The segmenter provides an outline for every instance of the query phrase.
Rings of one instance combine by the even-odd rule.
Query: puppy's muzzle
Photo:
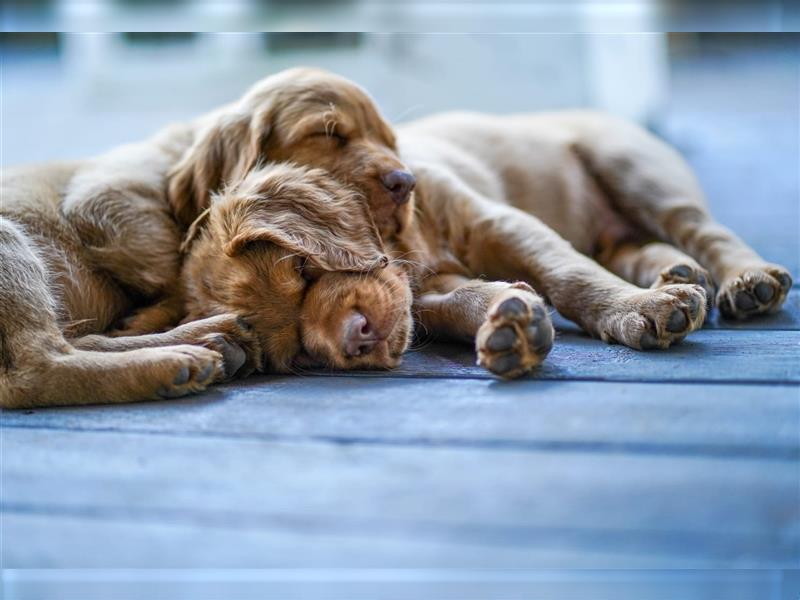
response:
[[[385,341],[385,336],[381,336],[379,332],[372,326],[366,316],[359,312],[353,311],[345,320],[342,339],[342,346],[344,354],[348,357],[362,356],[368,354],[381,342]]]

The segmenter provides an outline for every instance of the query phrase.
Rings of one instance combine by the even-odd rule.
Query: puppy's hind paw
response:
[[[488,312],[487,320],[483,324],[476,335],[476,348],[478,356],[478,363],[497,375],[506,378],[520,377],[541,363],[552,348],[554,336],[554,329],[542,299],[530,291],[518,288],[510,288],[494,301]]]
[[[755,315],[775,312],[781,308],[792,285],[792,278],[786,269],[777,265],[765,265],[761,267],[744,269],[739,273],[724,280],[717,295],[717,304],[723,316],[730,319],[744,319]]]
[[[612,307],[600,332],[601,338],[609,342],[618,342],[640,350],[665,349],[682,340],[685,336],[701,327],[705,319],[707,299],[705,290],[698,285],[675,284],[647,291],[635,293],[624,301]]]
[[[715,291],[713,279],[711,278],[710,273],[694,261],[687,260],[682,262],[672,265],[662,270],[658,278],[650,288],[656,289],[675,284],[693,284],[698,285],[704,289],[707,301],[706,308],[710,309],[714,299]]]

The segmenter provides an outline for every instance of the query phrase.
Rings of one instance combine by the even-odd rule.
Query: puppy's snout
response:
[[[412,191],[416,183],[416,178],[410,173],[401,169],[397,169],[384,173],[381,177],[382,182],[392,199],[397,205],[401,205],[407,202]]]
[[[343,335],[343,341],[344,353],[349,357],[359,356],[369,354],[382,339],[382,338],[372,326],[365,315],[359,312],[353,312],[345,321]]]

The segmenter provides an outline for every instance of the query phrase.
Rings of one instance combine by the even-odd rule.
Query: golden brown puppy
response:
[[[71,403],[114,402],[173,395],[199,390],[224,374],[221,354],[202,347],[184,345],[185,340],[176,335],[167,347],[105,353],[79,350],[67,339],[106,330],[140,299],[175,284],[180,266],[177,248],[181,234],[170,214],[163,192],[167,166],[179,159],[182,133],[171,129],[147,143],[124,147],[101,158],[84,162],[5,170],[2,180],[2,205],[0,209],[0,404],[3,408]],[[201,344],[211,330],[195,331],[190,340]],[[213,331],[235,333],[235,319]]]
[[[58,213],[59,189],[74,167],[47,168],[47,174],[22,171],[4,181],[4,191],[27,202],[5,206],[0,217],[0,354],[0,403],[4,408],[175,397],[203,389],[212,382],[258,370],[285,372],[304,367],[371,368],[396,366],[408,344],[412,329],[410,285],[405,271],[387,258],[363,195],[331,179],[324,171],[279,163],[254,170],[214,199],[199,224],[185,237],[182,277],[170,287],[185,291],[184,323],[163,333],[112,337],[88,333],[104,331],[134,301],[123,285],[100,266],[109,244],[125,243],[104,238],[100,247],[85,245],[96,238],[81,237],[81,228]],[[103,230],[103,236],[128,235],[125,222],[117,229]],[[153,278],[156,274],[143,271],[137,276]]]
[[[417,304],[419,317],[426,329],[464,339],[475,339],[480,362],[502,376],[519,376],[540,362],[550,347],[552,327],[538,295],[486,280],[526,281],[566,316],[597,337],[639,349],[666,348],[701,326],[717,285],[716,301],[725,316],[739,318],[779,310],[793,282],[786,268],[767,262],[711,217],[693,173],[676,152],[635,125],[603,114],[578,111],[504,117],[463,113],[434,116],[397,129],[401,154],[416,176],[415,219],[391,243],[400,252],[409,253],[435,276],[423,281]]]
[[[182,287],[185,291],[187,322],[226,312],[239,315],[252,325],[254,335],[263,350],[263,369],[280,372],[313,365],[340,368],[396,367],[412,333],[410,282],[404,269],[387,258],[363,196],[333,180],[321,169],[302,168],[286,164],[272,164],[252,172],[213,200],[202,225],[187,238]]]
[[[392,129],[381,116],[372,100],[362,88],[341,77],[317,69],[290,69],[259,82],[240,100],[200,119],[195,125],[192,146],[172,172],[169,187],[170,201],[181,224],[187,228],[209,203],[209,192],[220,190],[236,174],[245,173],[264,161],[290,161],[296,164],[324,169],[337,180],[358,190],[367,198],[374,219],[383,235],[392,234],[407,221],[411,213],[407,206],[415,181],[397,155],[395,137]]]
[[[364,91],[348,81],[322,71],[293,69],[261,81],[239,101],[191,123],[169,127],[146,142],[126,146],[92,160],[4,171],[0,215],[0,407],[124,401],[177,396],[205,388],[210,382],[266,365],[287,370],[295,358],[308,364],[387,367],[396,364],[409,336],[407,284],[401,285],[403,274],[386,267],[374,222],[384,231],[396,230],[414,182],[395,154],[393,135]],[[250,294],[226,300],[225,291],[203,295],[202,264],[187,260],[186,284],[196,296],[187,306],[179,280],[184,258],[179,250],[190,223],[197,253],[221,248],[213,234],[232,233],[219,256],[239,278],[225,280],[236,290]],[[257,166],[273,156],[323,168],[328,171],[286,167],[271,186]],[[303,274],[316,282],[305,291],[315,307],[337,303],[338,311],[304,310],[296,301]],[[225,187],[229,178],[240,182],[213,210],[206,211],[212,193]],[[127,334],[165,331],[187,316],[210,316],[163,333],[134,336]],[[111,337],[99,336],[128,314],[143,306]],[[269,293],[284,294],[273,315],[264,288],[274,281]],[[252,328],[241,315],[262,319]],[[293,268],[299,259],[308,267],[301,272]],[[201,310],[196,301],[202,296],[208,304]],[[276,201],[262,207],[256,199]],[[358,275],[326,271],[346,269]],[[238,312],[219,314],[225,306]],[[325,177],[339,176],[335,184]]]
[[[357,85],[339,76],[318,69],[299,68],[287,70],[267,78],[254,85],[240,100],[202,117],[190,126],[191,139],[188,149],[169,171],[168,199],[181,230],[190,227],[209,205],[211,193],[222,190],[227,182],[234,181],[266,161],[289,161],[298,165],[319,168],[342,184],[359,191],[369,204],[370,213],[381,235],[388,238],[404,227],[410,221],[412,212],[409,201],[416,180],[398,157],[394,134],[367,93]],[[164,329],[184,317],[182,298],[167,294],[161,302],[140,312],[125,322],[123,333],[132,335]]]

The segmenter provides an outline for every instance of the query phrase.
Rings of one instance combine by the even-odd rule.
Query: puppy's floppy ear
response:
[[[263,110],[257,114],[246,112],[227,112],[212,116],[200,128],[193,143],[169,174],[168,197],[174,215],[183,228],[187,228],[208,205],[210,194],[223,188],[227,181],[236,173],[244,173],[264,158],[263,152],[270,129],[269,110]]]
[[[385,267],[388,263],[379,236],[363,199],[354,192],[331,179],[322,170],[302,168],[283,163],[270,165],[252,172],[240,183],[227,191],[215,206],[215,211],[222,220],[222,227],[226,234],[223,249],[230,257],[239,254],[252,242],[262,241],[271,242],[308,259],[323,269],[331,271],[361,271]]]

